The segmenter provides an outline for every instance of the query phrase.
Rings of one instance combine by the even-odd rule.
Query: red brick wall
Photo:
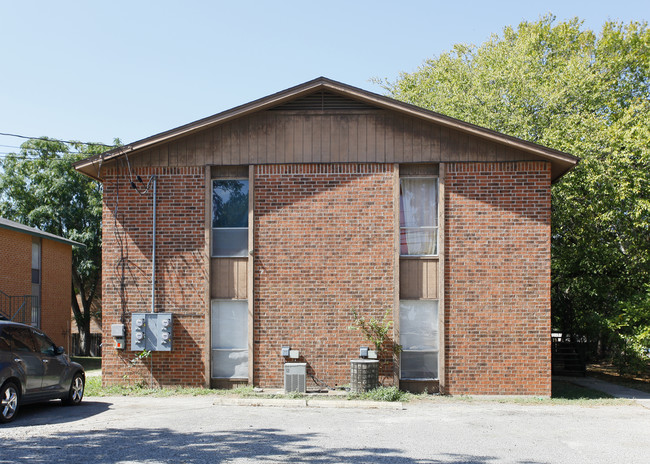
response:
[[[3,228],[0,228],[0,262],[2,265],[0,268],[0,290],[11,296],[27,295],[31,295],[31,286],[32,236],[27,234]]]
[[[358,332],[346,329],[352,324],[352,307],[369,316],[382,317],[386,308],[392,308],[395,289],[393,165],[365,164],[256,166],[254,188],[254,383],[265,387],[282,385],[281,345],[291,345],[309,365],[309,372],[331,386],[349,383],[349,360],[357,357],[359,346],[368,344]],[[445,192],[445,356],[446,392],[453,394],[550,394],[550,166],[543,162],[463,163],[448,165]],[[185,168],[145,168],[135,169],[146,181],[152,173],[158,174],[157,311],[174,312],[174,352],[153,352],[153,358],[129,367],[137,353],[111,349],[110,324],[130,321],[130,312],[149,312],[151,264],[151,194],[141,197],[129,187],[126,175],[114,169],[104,172],[104,224],[103,327],[105,340],[103,364],[105,384],[148,381],[152,371],[154,385],[207,385],[208,303],[205,299],[207,258],[204,254],[204,202],[205,188],[203,168]],[[125,265],[123,302],[120,293],[121,259]],[[117,223],[115,217],[118,179],[120,183]],[[383,372],[390,375],[392,365]]]
[[[72,249],[71,245],[46,239],[42,239],[41,244],[41,264],[42,268],[41,299],[41,327],[52,339],[59,346],[63,346],[69,353],[70,347],[71,309]]]
[[[72,253],[70,245],[46,239],[41,239],[41,327],[53,340],[58,345],[70,350],[70,326]],[[0,290],[11,296],[31,295],[32,244],[33,236],[26,233],[0,228],[0,262],[2,266],[0,272]],[[31,306],[27,311],[27,315],[31,318]]]
[[[504,394],[551,395],[550,352],[550,164],[545,162],[513,162],[509,163],[462,163],[448,165],[445,190],[445,306],[446,392],[452,394]]]
[[[152,376],[154,385],[175,385],[202,386],[207,384],[206,373],[207,360],[205,354],[208,304],[205,300],[207,260],[204,249],[204,208],[205,188],[203,167],[133,168],[133,175],[140,174],[146,183],[152,174],[157,174],[156,311],[173,312],[173,350],[169,352],[153,352],[151,358],[131,364],[137,353],[130,351],[130,331],[127,331],[126,351],[114,350],[110,324],[122,322],[130,326],[132,312],[149,312],[151,301],[152,193],[142,196],[130,187],[126,169],[107,169],[104,173],[103,236],[103,357],[102,362],[103,382],[107,384],[143,382],[149,384]],[[124,294],[119,291],[123,282]]]
[[[358,348],[369,345],[357,331],[347,330],[352,323],[351,310],[356,309],[366,316],[381,317],[394,303],[394,232],[393,165],[367,164],[308,165],[276,165],[256,166],[254,188],[255,239],[254,292],[254,381],[258,386],[283,386],[283,359],[280,354],[281,345],[288,345],[301,351],[301,362],[307,362],[309,371],[330,386],[350,383],[350,359],[358,358]]]

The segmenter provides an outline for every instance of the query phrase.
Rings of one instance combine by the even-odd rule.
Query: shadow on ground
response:
[[[3,443],[0,463],[16,462],[45,463],[91,463],[95,464],[112,463],[218,463],[238,461],[253,462],[372,463],[414,464],[419,463],[445,463],[449,464],[472,463],[483,464],[497,461],[498,457],[457,454],[442,454],[433,459],[414,459],[402,456],[402,450],[386,447],[366,447],[359,449],[339,447],[333,442],[326,449],[311,442],[318,435],[312,433],[288,434],[276,429],[206,433],[179,433],[166,428],[156,428],[121,429],[110,428],[100,431],[76,432],[64,432],[51,436],[32,437],[24,440],[8,440]]]
[[[561,380],[553,377],[552,384],[552,398],[557,399],[563,399],[572,400],[583,399],[585,400],[592,399],[596,400],[601,399],[610,399],[614,396],[604,392],[580,386],[566,380]]]
[[[107,411],[112,403],[85,400],[77,406],[63,406],[60,401],[56,400],[48,402],[24,405],[21,405],[17,415],[13,422],[7,424],[3,424],[0,429],[27,427],[36,425],[55,424],[61,424],[73,422],[91,417]],[[2,454],[0,452],[0,463],[4,463]]]

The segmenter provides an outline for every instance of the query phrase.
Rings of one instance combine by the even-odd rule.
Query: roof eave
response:
[[[0,227],[5,229],[15,231],[29,235],[50,240],[55,241],[69,245],[74,246],[82,247],[86,247],[86,245],[66,238],[44,232],[37,229],[31,228],[25,228],[17,227],[4,223],[0,223]]]
[[[184,136],[192,132],[198,131],[223,122],[257,112],[283,103],[323,87],[325,78],[318,78],[313,80],[227,110],[222,112],[146,138],[118,148],[73,163],[73,167],[78,170],[100,162],[105,162],[123,155],[171,141]],[[91,176],[98,180],[102,180],[97,177]],[[84,174],[90,175],[83,170]]]
[[[395,111],[460,131],[533,154],[552,161],[558,161],[567,167],[554,170],[553,182],[561,177],[578,163],[579,158],[569,154],[481,127],[410,104],[364,90],[322,77],[313,80],[196,121],[146,138],[101,154],[73,163],[74,168],[101,182],[99,175],[95,176],[91,172],[90,167],[109,161],[123,155],[171,141],[193,132],[202,130],[217,124],[270,108],[320,89],[326,89],[388,110]]]

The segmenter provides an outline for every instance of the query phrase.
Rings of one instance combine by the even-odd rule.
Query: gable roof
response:
[[[13,221],[4,218],[0,218],[0,228],[3,228],[24,233],[30,235],[48,239],[74,246],[86,247],[84,244],[71,240],[65,238],[57,235],[42,231],[36,228],[32,227]]]
[[[493,142],[517,149],[551,162],[552,166],[552,180],[556,180],[570,170],[579,162],[579,158],[569,154],[475,125],[416,106],[323,77],[315,79],[279,92],[196,121],[177,127],[106,152],[74,163],[74,168],[90,177],[96,178],[96,164],[108,161],[144,150],[247,115],[272,108],[319,91],[326,91],[364,103],[371,106],[396,112],[478,137]]]

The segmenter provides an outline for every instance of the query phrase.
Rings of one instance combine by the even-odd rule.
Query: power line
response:
[[[101,143],[85,142],[73,141],[69,141],[51,138],[43,137],[31,137],[22,135],[7,133],[1,133],[0,131],[0,136],[4,136],[13,137],[30,140],[34,140],[51,141],[69,144],[78,144],[94,146],[102,146],[115,149],[116,145],[109,145]]]
[[[0,155],[6,156],[10,155],[14,155],[17,158],[29,158],[40,159],[41,157],[40,155],[30,154],[26,154],[23,152],[18,152],[0,151]],[[84,152],[72,151],[67,151],[65,152],[60,152],[60,154],[86,154]],[[86,155],[90,156],[91,155],[87,154]]]
[[[41,161],[41,159],[31,158],[22,158],[18,160],[21,163],[33,163]],[[49,159],[48,158],[47,163],[59,162],[68,163],[70,162],[68,160],[60,159],[56,158],[58,159]],[[9,158],[3,155],[0,155],[0,165],[5,161],[9,159]]]
[[[37,161],[41,160],[54,161],[60,160],[61,161],[68,161],[61,158],[45,158],[38,156],[25,156],[25,155],[8,152],[0,152],[0,160],[13,158],[17,161]],[[78,152],[69,152],[65,154],[81,154]]]

